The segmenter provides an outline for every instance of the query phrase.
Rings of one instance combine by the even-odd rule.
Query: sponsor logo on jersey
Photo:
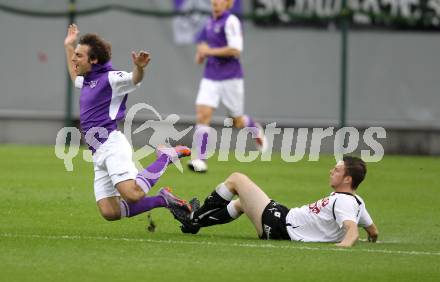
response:
[[[95,88],[98,82],[98,80],[94,80],[89,82],[89,87],[93,89],[94,88]]]

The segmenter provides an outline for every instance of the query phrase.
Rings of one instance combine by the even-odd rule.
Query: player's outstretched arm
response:
[[[151,58],[149,53],[145,51],[140,51],[139,53],[133,52],[132,53],[132,59],[134,66],[132,73],[133,73],[132,80],[135,85],[136,85],[140,82],[141,82],[144,76],[144,69],[148,64],[150,62]]]
[[[379,232],[378,231],[378,230],[374,223],[367,227],[364,227],[364,230],[367,232],[368,236],[368,241],[371,242],[375,243],[377,241]]]
[[[350,247],[354,245],[357,241],[359,237],[359,233],[358,228],[356,222],[350,220],[346,220],[343,222],[343,226],[346,232],[344,237],[342,241],[341,242],[336,244],[336,246],[341,247]]]
[[[75,24],[70,24],[72,25],[69,25],[66,37],[64,41],[64,45],[66,54],[67,65],[69,74],[73,82],[75,81],[77,74],[76,74],[72,60],[79,33],[79,29],[78,28]]]

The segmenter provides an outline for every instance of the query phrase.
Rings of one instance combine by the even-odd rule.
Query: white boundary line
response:
[[[5,238],[21,238],[36,239],[59,240],[87,240],[110,241],[133,242],[137,242],[161,244],[171,244],[194,245],[222,246],[229,247],[272,249],[283,249],[302,250],[319,251],[342,252],[356,252],[373,253],[397,255],[422,256],[440,256],[440,252],[410,251],[405,251],[381,249],[349,248],[337,248],[305,246],[292,245],[290,246],[272,244],[263,242],[259,243],[231,243],[233,244],[208,241],[193,241],[171,240],[160,240],[136,238],[119,238],[100,236],[61,235],[42,235],[1,233],[0,237]]]

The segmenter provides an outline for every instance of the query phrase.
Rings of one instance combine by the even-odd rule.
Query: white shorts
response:
[[[244,111],[244,83],[243,79],[232,79],[220,81],[216,81],[208,79],[203,78],[200,83],[198,95],[196,101],[196,105],[206,105],[214,108],[218,107],[220,100],[227,109],[228,113],[231,117],[238,117],[243,115]]]
[[[138,172],[132,159],[132,148],[125,136],[119,131],[116,130],[111,132],[108,139],[100,146],[93,156],[94,170],[95,174],[94,181],[94,190],[96,201],[109,197],[120,196],[120,195],[115,186],[117,183],[131,179],[135,179]]]

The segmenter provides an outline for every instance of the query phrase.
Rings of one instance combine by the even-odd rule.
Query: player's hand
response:
[[[206,57],[201,55],[199,52],[196,52],[195,59],[196,64],[202,64],[204,61]]]
[[[348,248],[352,246],[343,242],[339,242],[341,243],[336,243],[335,246],[340,247]]]
[[[76,43],[78,38],[79,32],[79,30],[76,24],[70,24],[68,28],[67,35],[64,41],[64,45],[67,46],[74,46]]]
[[[200,56],[205,57],[209,55],[210,49],[208,45],[209,44],[203,43],[202,43],[197,46],[197,53],[201,54],[200,55]]]
[[[368,242],[375,243],[376,243],[378,236],[374,236],[368,235]]]
[[[148,64],[150,62],[151,58],[149,53],[145,51],[140,51],[139,53],[133,52],[132,53],[132,60],[134,65],[140,68],[145,68]]]

